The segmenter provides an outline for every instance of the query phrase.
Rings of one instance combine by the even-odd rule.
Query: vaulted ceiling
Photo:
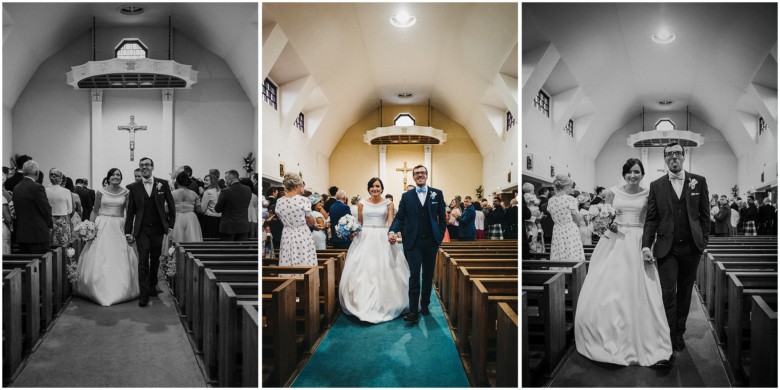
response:
[[[309,110],[327,106],[327,114],[312,137],[312,143],[327,157],[348,127],[378,108],[380,99],[386,104],[426,104],[430,98],[432,106],[466,127],[482,154],[488,154],[502,137],[491,122],[491,116],[498,115],[504,117],[508,108],[516,114],[517,106],[518,46],[517,3],[309,3],[263,3],[263,73],[282,86],[305,77],[312,77],[318,88],[305,105]],[[403,10],[416,17],[416,24],[407,28],[397,28],[390,24],[389,18]],[[274,30],[283,35],[282,48],[271,64],[266,63],[275,36]],[[415,93],[411,99],[399,99],[395,94],[404,90]]]
[[[524,71],[526,67],[526,54],[545,47],[553,49],[561,56],[544,87],[553,95],[579,87],[584,95],[573,115],[588,116],[589,126],[579,141],[582,152],[595,158],[613,132],[638,115],[644,106],[649,111],[684,111],[689,106],[690,112],[721,131],[738,157],[752,150],[751,136],[743,117],[763,115],[777,135],[777,3],[661,3],[595,3],[557,4],[525,3],[522,10]],[[652,41],[651,35],[663,28],[675,34],[676,38],[671,44],[659,44]],[[672,105],[663,108],[657,101],[667,99],[673,101]]]
[[[119,3],[3,3],[3,103],[5,107],[11,109],[29,81],[41,64],[63,47],[81,35],[89,32],[94,16],[97,28],[126,27],[167,27],[169,15],[176,34],[183,34],[225,60],[254,106],[257,107],[258,28],[258,5],[254,3],[163,3],[147,2],[145,13],[138,15],[123,15],[118,12]],[[65,72],[69,69],[64,69],[61,82],[65,83]]]

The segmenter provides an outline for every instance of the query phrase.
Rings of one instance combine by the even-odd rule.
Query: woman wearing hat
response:
[[[312,231],[312,237],[313,237],[316,250],[322,250],[326,249],[327,241],[327,236],[326,231],[328,227],[326,223],[327,217],[327,213],[324,209],[324,203],[320,194],[314,193],[309,198],[311,203],[312,215],[315,219],[315,224],[311,227]]]

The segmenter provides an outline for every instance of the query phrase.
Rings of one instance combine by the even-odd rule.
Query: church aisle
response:
[[[410,326],[400,317],[392,321],[374,325],[360,322],[341,313],[291,387],[469,387],[469,383],[436,294],[432,292],[429,316],[421,316],[418,325]]]
[[[12,387],[207,387],[166,285],[161,280],[160,285],[165,292],[152,299],[147,307],[140,308],[135,300],[104,308],[80,297],[73,297],[15,382]]]
[[[677,358],[670,370],[657,370],[649,367],[633,366],[625,367],[609,364],[593,362],[573,350],[551,383],[549,387],[731,387],[726,371],[718,351],[714,336],[704,313],[700,296],[694,291],[685,335],[686,349],[677,353]]]

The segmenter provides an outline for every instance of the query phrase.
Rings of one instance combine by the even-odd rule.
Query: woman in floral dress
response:
[[[554,222],[550,260],[555,261],[585,261],[583,245],[578,227],[580,223],[580,215],[578,211],[578,200],[568,194],[572,191],[573,182],[567,175],[558,174],[553,183],[556,191],[555,195],[548,201],[548,210],[552,216]]]
[[[305,184],[298,174],[292,173],[285,173],[283,181],[286,195],[277,200],[275,211],[284,226],[280,244],[280,266],[317,266],[317,257],[313,238],[309,226],[316,224],[312,213],[310,200],[303,196]]]

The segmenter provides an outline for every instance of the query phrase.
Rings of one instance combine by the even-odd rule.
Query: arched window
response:
[[[115,49],[115,57],[119,59],[132,59],[147,58],[148,54],[148,49],[139,39],[135,38],[125,38],[119,43]]]
[[[394,120],[394,125],[397,126],[414,126],[416,122],[414,118],[410,114],[406,113],[402,113],[397,116]]]
[[[675,130],[675,125],[671,120],[667,118],[664,118],[655,123],[655,130]]]

